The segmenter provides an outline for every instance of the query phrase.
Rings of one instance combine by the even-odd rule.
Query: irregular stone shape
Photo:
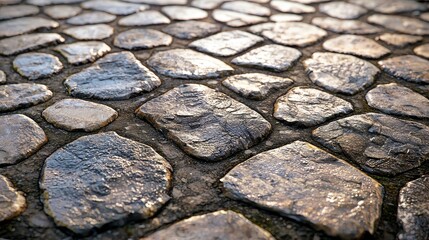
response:
[[[260,16],[269,16],[271,13],[270,9],[259,4],[246,1],[235,1],[231,2],[227,2],[222,5],[221,8],[227,10],[248,14]]]
[[[198,79],[215,78],[225,76],[234,71],[234,69],[224,63],[224,62],[201,53],[188,49],[174,49],[155,53],[147,62],[150,67],[159,73],[173,78],[190,79]]]
[[[158,11],[151,10],[147,10],[149,11],[139,12],[123,18],[119,20],[118,24],[122,26],[144,26],[149,25],[164,24],[168,24],[172,21]]]
[[[380,217],[383,198],[383,186],[348,163],[306,142],[296,141],[287,145],[261,153],[236,166],[221,179],[227,196],[231,198],[244,201],[298,221],[308,222],[318,230],[322,230],[329,235],[346,239],[360,239],[367,231],[371,234],[375,232],[377,222]]]
[[[249,73],[247,74],[243,74],[231,76],[225,79],[222,84],[226,87],[240,95],[246,98],[257,100],[262,100],[266,98],[278,89],[285,88],[291,85],[294,82],[290,79],[258,73]]]
[[[173,239],[177,240],[198,239],[210,240],[225,239],[237,239],[260,240],[262,239],[267,240],[275,240],[270,233],[254,224],[242,215],[229,210],[225,211],[221,210],[219,211],[197,216],[194,216],[176,223],[170,226],[141,239],[139,240],[164,240]]]
[[[189,44],[189,46],[203,52],[209,53],[216,56],[221,56],[225,57],[235,55],[255,45],[255,44],[265,41],[260,37],[243,31],[237,30],[232,31],[228,31],[219,33],[208,37],[203,39],[197,40]]]
[[[397,219],[402,228],[402,229],[396,238],[400,240],[422,240],[429,239],[429,232],[428,228],[429,216],[429,197],[427,193],[429,186],[429,176],[427,175],[422,176],[422,177],[407,183],[400,191],[399,195]]]
[[[276,23],[265,23],[253,26],[248,29],[252,32],[261,35],[277,43],[285,45],[297,46],[302,47],[314,44],[318,41],[327,36],[327,32],[315,26],[306,23],[296,22],[278,22]]]
[[[34,34],[28,34],[2,39],[0,41],[0,54],[8,56],[32,50],[36,50],[45,46],[51,45],[55,45],[55,44],[64,42],[65,40],[61,35],[54,33],[38,33]]]
[[[422,45],[417,47],[413,50],[415,54],[419,55],[426,58],[429,58],[429,44],[424,44]]]
[[[429,23],[421,21],[417,19],[408,17],[392,15],[386,15],[376,14],[368,17],[367,21],[384,27],[392,30],[407,34],[416,35],[429,35]]]
[[[65,227],[77,234],[89,234],[91,230],[100,228],[108,224],[124,225],[129,219],[147,219],[151,217],[170,199],[168,192],[171,186],[172,169],[167,161],[149,146],[131,140],[120,136],[113,132],[108,132],[82,137],[59,149],[46,159],[40,182],[41,194],[45,212],[52,217],[58,226]]]
[[[14,114],[10,115],[6,115],[0,116],[0,166],[5,165],[10,165],[15,164],[19,161],[29,157],[39,150],[48,140],[43,130],[33,120],[22,114]]]
[[[6,74],[2,71],[0,69],[0,84],[7,82],[6,81]]]
[[[47,108],[42,112],[42,116],[50,123],[56,127],[70,131],[84,131],[89,132],[97,130],[107,125],[112,122],[118,117],[118,113],[113,109],[105,105],[99,104],[77,99],[64,99]]]
[[[177,22],[169,25],[161,30],[177,38],[184,39],[191,39],[204,37],[221,31],[221,27],[218,25],[210,23],[197,21],[193,21],[189,21]]]
[[[19,84],[12,84],[4,85],[0,86],[0,112],[10,111],[22,108],[26,108],[35,105],[48,101],[53,95],[51,91],[44,85],[38,84],[21,83]]]
[[[90,25],[74,27],[69,28],[64,30],[63,32],[68,35],[76,39],[81,40],[101,40],[109,37],[113,34],[114,30],[111,26],[104,24],[97,24],[95,25]]]
[[[273,8],[281,12],[292,13],[298,13],[296,14],[305,13],[312,13],[316,11],[316,10],[314,7],[306,5],[299,3],[287,1],[279,0],[274,0],[270,3]]]
[[[270,17],[270,20],[276,22],[290,22],[301,21],[303,20],[303,16],[295,14],[288,14],[284,13],[286,14],[275,14]]]
[[[14,5],[10,6],[6,6],[0,7],[0,20],[12,19],[13,18],[22,17],[32,15],[39,13],[39,9],[37,7],[29,5]]]
[[[336,33],[357,34],[371,34],[378,33],[382,31],[381,29],[372,25],[356,20],[342,20],[329,17],[316,17],[312,19],[311,23],[322,28]]]
[[[376,38],[378,39],[376,40],[380,40],[390,45],[392,45],[398,47],[404,47],[408,45],[416,43],[423,40],[423,37],[419,36],[415,36],[402,34],[397,34],[385,33]]]
[[[429,21],[429,12],[425,12],[427,13],[422,13],[420,16],[421,19],[425,21]]]
[[[263,17],[256,16],[242,13],[226,10],[217,9],[213,11],[212,15],[215,20],[219,22],[225,23],[227,25],[231,27],[240,27],[255,24],[264,22],[268,21],[268,19]]]
[[[415,92],[408,88],[399,85],[395,83],[391,83],[389,84],[379,85],[375,88],[371,90],[367,93],[366,98],[368,105],[381,111],[388,114],[404,115],[409,116],[425,118],[429,118],[429,100],[423,96]]]
[[[83,42],[76,42],[74,43],[61,45],[54,48],[54,50],[62,54],[67,60],[71,64],[77,65],[92,62],[103,56],[107,53],[111,51],[111,49],[108,45],[103,42],[95,41],[87,41]]]
[[[114,45],[121,48],[129,50],[147,49],[162,46],[167,46],[171,44],[173,40],[171,36],[156,30],[150,29],[132,29],[121,33],[116,36],[114,40]]]
[[[70,4],[82,2],[85,0],[27,0],[26,2],[33,5],[42,6],[52,5],[65,4]]]
[[[169,17],[174,20],[190,20],[203,19],[207,17],[208,13],[205,11],[197,8],[182,6],[166,6],[161,9],[163,13],[164,13]]]
[[[382,46],[373,40],[362,36],[350,35],[341,35],[341,36],[334,38],[328,40],[323,43],[323,48],[326,50],[339,53],[349,54],[372,59],[377,59],[391,53],[390,50]]]
[[[81,4],[83,8],[101,11],[116,15],[128,15],[136,12],[143,11],[150,8],[148,7],[150,6],[143,4],[128,3],[112,0],[90,0],[92,1],[87,1]]]
[[[91,66],[76,74],[72,75],[66,79],[64,83],[69,94],[76,97],[85,98],[92,98],[104,100],[119,100],[128,99],[141,93],[151,91],[162,84],[160,79],[152,72],[140,63],[131,52],[125,52],[111,53],[98,60]]]
[[[58,27],[59,25],[57,22],[50,20],[38,17],[24,17],[16,19],[8,20],[0,22],[0,37],[8,37],[22,34],[43,28],[47,29],[54,28]]]
[[[369,62],[349,55],[330,53],[325,53],[317,52],[312,54],[312,58],[305,60],[304,63],[307,73],[313,83],[330,91],[351,95],[363,90],[374,82],[375,76],[379,73],[379,69]]]
[[[419,57],[412,55],[404,55],[402,56],[395,57],[380,61],[378,63],[385,72],[394,77],[400,78],[410,82],[419,83],[429,83],[429,61]]]
[[[185,5],[187,2],[187,0],[126,0],[129,2],[142,3],[154,5]]]
[[[42,53],[26,53],[20,55],[14,59],[13,64],[14,69],[21,75],[31,80],[37,80],[37,79],[49,77],[59,72],[63,69],[63,65],[59,59],[55,56],[50,54]]]
[[[86,12],[88,13],[83,13],[77,16],[71,18],[66,21],[68,24],[77,25],[87,25],[91,24],[108,23],[114,21],[116,18],[116,16],[108,13],[102,12]]]
[[[56,19],[65,19],[73,17],[80,13],[82,10],[81,8],[76,6],[62,5],[55,5],[57,6],[52,6],[44,8],[44,13],[50,17]]]
[[[374,10],[381,13],[390,14],[400,13],[418,11],[423,11],[427,10],[427,7],[421,3],[419,3],[415,1],[393,0],[385,2],[381,4],[376,6],[373,10]]]
[[[358,18],[367,12],[368,11],[364,8],[350,3],[338,1],[333,1],[335,2],[330,2],[319,5],[319,11],[333,17],[341,19],[354,19]]]
[[[1,198],[0,205],[0,222],[14,218],[20,215],[26,208],[26,200],[23,194],[14,188],[13,184],[4,176],[0,174],[0,200]]]
[[[175,88],[162,95],[143,104],[136,112],[137,116],[148,121],[173,141],[187,153],[197,158],[209,161],[217,161],[228,157],[238,152],[249,148],[258,143],[270,133],[271,125],[262,116],[245,105],[222,93],[216,91],[203,85],[195,84],[187,84]]]
[[[286,94],[277,99],[274,108],[274,117],[285,122],[293,124],[299,124],[308,127],[317,125],[337,116],[345,115],[353,111],[353,106],[348,102],[331,94],[313,88],[295,87]]]

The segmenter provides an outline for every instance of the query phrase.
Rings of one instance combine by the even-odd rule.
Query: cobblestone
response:
[[[68,19],[66,22],[69,24],[76,25],[86,25],[91,24],[108,23],[114,21],[116,18],[116,16],[108,13],[102,12],[88,12],[73,17]]]
[[[120,48],[131,50],[145,49],[157,47],[162,46],[167,46],[171,44],[174,39],[170,36],[157,30],[149,29],[132,29],[121,33],[116,36],[114,40],[114,45]]]
[[[26,202],[25,198],[22,193],[16,190],[13,186],[9,179],[2,175],[0,175],[0,196],[2,200],[0,203],[1,208],[0,209],[0,222],[11,219],[19,215],[25,210],[26,206]]]
[[[94,25],[90,25],[74,27],[69,28],[65,30],[64,31],[65,34],[69,35],[74,38],[80,40],[100,40],[105,39],[109,37],[113,34],[114,30],[113,28],[108,25],[102,24],[98,24]]]
[[[390,58],[385,60],[379,61],[379,64],[384,71],[393,76],[399,78],[403,79],[407,81],[419,83],[429,83],[429,73],[427,70],[429,67],[429,61],[419,57],[412,55],[406,55]]]
[[[22,83],[18,84],[14,84],[2,85],[0,87],[0,112],[7,111],[11,111],[17,109],[24,108],[39,104],[45,102],[51,98],[52,98],[53,94],[45,85],[37,84]]]
[[[380,40],[388,44],[398,47],[404,47],[408,45],[413,44],[415,43],[423,40],[423,37],[419,36],[415,36],[403,34],[397,34],[385,33],[376,38],[378,39],[376,40]]]
[[[24,18],[19,18],[0,22],[0,37],[9,37],[26,33],[39,29],[44,28],[55,28],[60,25],[55,21],[49,20],[44,18],[36,17],[22,17]]]
[[[109,46],[103,42],[91,41],[86,41],[84,42],[76,42],[74,43],[61,45],[54,48],[57,51],[63,55],[67,60],[71,64],[76,64],[74,65],[89,63],[87,62],[92,62],[103,56],[111,50]]]
[[[36,50],[43,47],[51,45],[55,45],[64,42],[65,40],[61,35],[54,33],[36,33],[34,34],[30,34],[22,35],[14,37],[2,39],[0,41],[0,54],[5,55],[11,55],[20,53],[32,50]]]
[[[323,48],[326,50],[339,53],[348,54],[354,55],[366,58],[377,59],[382,57],[392,52],[388,49],[375,42],[374,40],[362,36],[350,35],[343,35],[338,37],[328,40],[323,43]]]
[[[147,11],[141,12],[136,13],[120,19],[118,23],[122,26],[142,26],[149,25],[162,24],[166,24],[170,23],[170,20],[165,16],[158,11],[148,10]]]
[[[50,54],[40,53],[26,53],[20,55],[14,59],[13,64],[14,69],[21,75],[31,80],[37,80],[37,79],[49,77],[56,73],[60,72],[63,68],[63,64],[61,62],[57,57]]]

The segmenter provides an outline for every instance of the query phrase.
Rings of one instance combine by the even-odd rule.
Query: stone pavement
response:
[[[0,239],[307,239],[388,239],[429,240],[429,82],[429,3],[406,0],[236,0],[0,0]]]

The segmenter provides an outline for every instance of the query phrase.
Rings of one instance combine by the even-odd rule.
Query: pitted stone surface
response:
[[[116,16],[108,13],[102,12],[86,12],[88,13],[83,13],[77,16],[71,18],[66,21],[68,24],[77,25],[100,24],[98,23],[108,23],[114,21],[116,18]]]
[[[76,39],[81,40],[101,40],[109,37],[113,34],[114,30],[111,26],[104,24],[98,24],[94,25],[91,25],[72,27],[64,30],[63,32],[68,35]]]
[[[295,14],[289,14],[285,13],[283,14],[275,14],[270,17],[270,20],[276,22],[290,22],[301,21],[303,20],[303,16]]]
[[[335,38],[327,40],[323,44],[323,49],[334,52],[354,55],[366,58],[377,59],[382,57],[390,53],[390,50],[382,46],[373,40],[362,36],[350,35],[342,35]]]
[[[82,2],[85,0],[27,0],[26,2],[33,5],[42,6],[52,5],[65,4],[70,4]]]
[[[72,75],[66,79],[64,83],[69,94],[76,97],[85,98],[92,98],[104,100],[121,100],[128,99],[141,93],[151,91],[162,84],[160,79],[153,73],[139,62],[131,52],[125,52],[111,53],[98,60],[91,66],[76,74]]]
[[[81,4],[83,8],[101,11],[116,15],[128,15],[136,12],[143,11],[149,8],[149,6],[144,4],[127,3],[113,0],[90,0],[92,1],[87,1]]]
[[[211,240],[224,239],[228,239],[269,240],[275,240],[270,233],[254,224],[242,215],[229,210],[227,211],[222,210],[198,216],[194,216],[176,223],[164,229],[158,231],[139,240],[166,240],[173,239],[177,240],[198,239]]]
[[[317,52],[312,54],[312,58],[305,60],[304,63],[306,70],[312,82],[319,86],[331,91],[351,95],[363,90],[374,82],[375,76],[379,73],[379,69],[369,62],[366,61],[353,56],[333,53],[323,53]]]
[[[429,22],[424,22],[420,20],[408,17],[389,15],[376,14],[371,16],[367,20],[368,22],[383,26],[384,27],[396,31],[407,34],[416,35],[429,35]]]
[[[413,44],[423,40],[423,37],[419,36],[415,36],[403,34],[397,34],[385,33],[376,38],[378,39],[376,40],[380,40],[390,45],[392,45],[398,47],[404,47],[410,44]]]
[[[393,76],[410,82],[419,83],[429,83],[429,61],[419,57],[412,55],[405,55],[391,58],[377,62],[385,72]]]
[[[259,4],[246,1],[234,1],[232,2],[227,2],[223,4],[222,4],[221,8],[227,10],[229,10],[243,13],[248,14],[260,16],[269,16],[271,13],[270,9]]]
[[[103,56],[111,50],[109,46],[103,42],[93,41],[87,41],[83,42],[76,42],[74,43],[61,45],[54,48],[54,50],[62,54],[67,60],[71,64],[77,65],[92,62]]]
[[[180,6],[167,6],[162,8],[162,12],[164,13],[169,17],[174,20],[194,20],[207,18],[208,14],[206,11],[196,8],[192,7]]]
[[[214,19],[219,22],[224,23],[229,26],[232,27],[240,27],[244,26],[251,25],[268,21],[268,19],[267,18],[258,16],[241,13],[228,10],[215,9],[212,14]]]
[[[0,116],[0,165],[10,165],[15,164],[21,160],[27,158],[37,152],[48,140],[43,130],[33,120],[26,116],[21,114],[8,115]]]
[[[371,34],[378,33],[382,31],[380,28],[374,26],[367,23],[356,20],[344,20],[328,17],[316,17],[312,19],[311,23],[322,28],[336,33],[357,34]]]
[[[6,74],[2,71],[0,69],[0,84],[2,84],[6,82]]]
[[[42,116],[50,123],[57,127],[70,131],[84,131],[89,132],[97,130],[107,125],[112,122],[118,117],[118,113],[113,109],[105,105],[90,102],[78,99],[64,99],[47,108],[42,112]]]
[[[150,10],[146,11],[140,12],[121,18],[118,23],[118,24],[122,26],[142,26],[149,25],[164,24],[168,24],[172,21],[158,11]]]
[[[65,19],[73,17],[80,13],[82,10],[81,8],[76,6],[62,5],[54,5],[56,6],[52,6],[44,8],[44,13],[50,17],[54,19]]]
[[[37,80],[37,79],[49,77],[59,72],[63,69],[63,65],[59,59],[55,56],[50,54],[42,53],[26,53],[20,55],[14,59],[13,64],[14,69],[21,75],[31,80]]]
[[[216,91],[203,85],[195,84],[189,84],[177,87],[158,97],[143,104],[136,112],[138,116],[147,120],[156,128],[163,132],[173,141],[187,153],[197,158],[209,161],[217,161],[228,157],[238,152],[249,148],[258,143],[269,134],[271,127],[270,123],[264,119],[261,115],[239,102],[222,93]]]
[[[0,85],[0,112],[16,110],[16,109],[25,108],[45,102],[52,98],[53,94],[45,85],[38,84],[20,83],[21,84],[16,84]]]
[[[23,194],[14,188],[13,184],[5,176],[1,175],[0,176],[0,222],[12,219],[20,215],[26,208],[26,200]]]
[[[427,58],[429,58],[429,44],[424,44],[419,46],[415,48],[414,49],[414,53],[420,56]]]
[[[130,219],[146,219],[151,217],[170,199],[168,192],[171,185],[171,179],[172,169],[168,162],[150,147],[120,136],[113,132],[108,132],[82,137],[59,149],[46,159],[40,182],[45,212],[54,219],[55,223],[59,226],[65,227],[78,234],[88,234],[92,230],[102,227],[107,224],[123,224]]]
[[[389,84],[379,85],[375,88],[371,90],[367,93],[366,98],[368,105],[381,111],[388,114],[404,115],[409,116],[424,118],[429,118],[429,100],[423,96],[415,92],[408,88],[399,85],[395,83],[391,83]]]
[[[117,47],[129,50],[147,49],[162,46],[167,46],[171,44],[173,40],[171,36],[156,30],[152,29],[132,29],[121,33],[116,36],[114,40],[114,45]]]
[[[205,22],[195,21],[188,21],[178,22],[168,25],[161,30],[177,38],[184,39],[191,39],[204,37],[221,31],[221,27],[219,25]]]
[[[333,17],[341,19],[354,19],[358,18],[367,12],[368,11],[364,8],[350,3],[339,1],[335,1],[331,2],[325,3],[319,5],[319,11]]]
[[[312,13],[316,11],[317,10],[313,7],[312,6],[306,5],[299,3],[287,1],[279,0],[274,0],[270,3],[273,8],[281,12],[290,13],[294,13],[298,14],[305,13]]]
[[[236,166],[221,179],[227,195],[231,198],[244,201],[298,221],[309,222],[317,229],[322,230],[329,235],[347,239],[359,239],[367,232],[371,233],[375,231],[377,221],[380,217],[383,198],[383,187],[379,183],[344,161],[306,142],[296,141],[287,145],[261,153]]]
[[[37,17],[23,17],[21,18],[13,19],[0,22],[0,37],[9,37],[26,33],[39,29],[44,28],[46,29],[55,28],[59,26],[57,22],[43,18]]]
[[[197,40],[189,44],[190,47],[195,48],[199,51],[205,52],[217,56],[223,56],[223,57],[235,55],[253,46],[258,43],[263,41],[263,38],[243,31],[237,30],[232,31],[228,31],[219,33],[208,37],[203,39]]]
[[[286,47],[279,45],[271,44],[261,47],[257,48],[241,56],[235,58],[231,61],[233,64],[246,66],[251,67],[262,68],[280,72],[286,70],[294,64],[302,55],[300,51],[294,48]]]
[[[266,98],[277,90],[283,88],[290,86],[293,82],[291,79],[258,73],[246,73],[248,74],[243,74],[231,76],[225,79],[222,84],[226,87],[240,95],[246,98],[258,100],[262,100]]]
[[[353,111],[353,106],[348,102],[331,94],[313,88],[299,87],[295,87],[287,92],[287,94],[280,97],[277,100],[274,107],[274,117],[285,122],[293,124],[299,124],[308,127],[317,125],[337,116],[345,115]]]
[[[39,13],[39,9],[37,7],[29,5],[15,5],[11,6],[6,6],[0,7],[0,20],[4,20],[9,19],[21,17],[32,15]]]
[[[37,33],[35,34],[28,34],[2,39],[0,41],[0,54],[5,55],[11,55],[20,53],[41,48],[49,45],[53,45],[64,42],[65,40],[61,35],[54,33]]]
[[[189,79],[196,79],[215,78],[227,75],[234,71],[232,67],[217,59],[201,53],[188,49],[174,49],[170,50],[155,53],[148,61],[148,65],[158,73],[174,78]]]

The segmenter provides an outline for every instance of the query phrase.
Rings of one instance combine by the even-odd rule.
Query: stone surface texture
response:
[[[383,26],[384,27],[402,33],[414,35],[429,35],[429,23],[416,19],[408,17],[389,15],[376,14],[368,17],[368,22]]]
[[[25,210],[26,206],[26,202],[25,198],[22,193],[16,190],[12,184],[9,179],[2,175],[0,175],[0,222],[14,218],[18,216]]]
[[[69,63],[74,65],[83,64],[90,62],[92,62],[108,53],[112,49],[108,45],[103,42],[93,41],[87,41],[83,42],[77,42],[69,44],[60,45],[53,49],[60,53],[66,58]]]
[[[128,15],[136,12],[143,11],[149,8],[149,6],[144,4],[127,3],[119,1],[113,0],[93,0],[89,1],[86,1],[80,5],[84,8],[95,10],[102,11],[115,15]]]
[[[207,17],[208,13],[205,11],[197,8],[182,6],[167,6],[162,8],[162,12],[166,14],[169,17],[174,20],[192,20],[203,19]]]
[[[177,38],[184,39],[191,39],[204,37],[218,32],[222,30],[218,25],[210,23],[190,20],[191,21],[184,21],[171,24],[161,30]]]
[[[81,8],[76,6],[62,5],[54,5],[56,6],[52,6],[44,8],[44,13],[50,17],[54,19],[65,19],[70,18],[79,14],[82,10]]]
[[[383,70],[390,75],[397,78],[403,79],[410,82],[419,83],[429,83],[429,61],[419,57],[412,55],[402,55],[404,56],[399,56],[386,59],[378,62],[378,63]]]
[[[0,69],[0,84],[6,83],[7,77],[6,79],[6,74],[2,71]]]
[[[339,53],[355,55],[361,57],[373,59],[377,59],[382,57],[390,53],[390,50],[382,46],[373,40],[362,36],[350,35],[343,35],[338,37],[328,40],[323,43],[323,48],[326,50]]]
[[[109,37],[114,33],[114,29],[108,25],[104,24],[98,24],[94,25],[89,25],[74,27],[69,28],[64,30],[64,33],[71,36],[72,37],[79,40],[100,40],[105,39]]]
[[[45,102],[51,98],[52,98],[53,94],[45,85],[25,83],[17,84],[0,85],[0,112],[16,110],[16,109],[25,108]]]
[[[381,32],[382,30],[379,28],[362,21],[354,20],[344,20],[328,17],[316,17],[312,19],[311,23],[317,26],[322,28],[336,33],[357,34],[372,34]]]
[[[164,24],[168,24],[172,21],[158,11],[148,10],[147,11],[139,12],[129,16],[120,19],[118,23],[122,26],[142,26],[149,25]]]
[[[167,46],[171,44],[174,39],[169,35],[156,30],[150,29],[132,29],[121,33],[116,36],[114,40],[114,45],[120,48],[131,50],[146,49],[163,46]]]
[[[105,12],[101,12],[96,11],[92,12],[89,12],[83,13],[77,16],[70,18],[66,21],[68,24],[77,25],[84,25],[93,24],[108,23],[114,21],[116,18],[116,16]]]
[[[416,54],[425,58],[428,58],[429,60],[429,44],[425,44],[420,46],[419,46],[414,49],[415,54]]]
[[[37,17],[24,17],[20,18],[14,19],[0,22],[0,37],[9,37],[26,33],[39,29],[43,28],[47,29],[51,28],[55,28],[59,26],[59,23],[55,21],[43,18]]]
[[[13,64],[14,69],[21,75],[31,80],[36,80],[42,78],[46,78],[51,76],[56,73],[60,72],[63,68],[63,65],[59,59],[55,56],[50,54],[42,53],[26,53],[20,55],[14,59]]]
[[[341,19],[355,19],[366,13],[367,11],[366,9],[357,5],[351,4],[346,2],[338,1],[334,1],[332,2],[324,3],[320,5],[319,6],[320,13],[321,12],[333,17]]]
[[[397,34],[385,33],[376,38],[378,39],[376,40],[380,40],[390,45],[392,45],[398,47],[404,47],[410,44],[414,44],[415,43],[423,40],[423,37],[419,36],[408,35],[404,34]]]
[[[13,37],[9,38],[5,38],[0,40],[0,54],[7,56],[41,48],[49,45],[53,45],[64,42],[65,40],[61,35],[54,33],[36,33],[34,34],[27,34]]]
[[[245,26],[264,22],[268,21],[268,19],[264,17],[256,16],[238,12],[227,10],[218,9],[214,10],[212,14],[214,19],[231,27],[241,27]]]

